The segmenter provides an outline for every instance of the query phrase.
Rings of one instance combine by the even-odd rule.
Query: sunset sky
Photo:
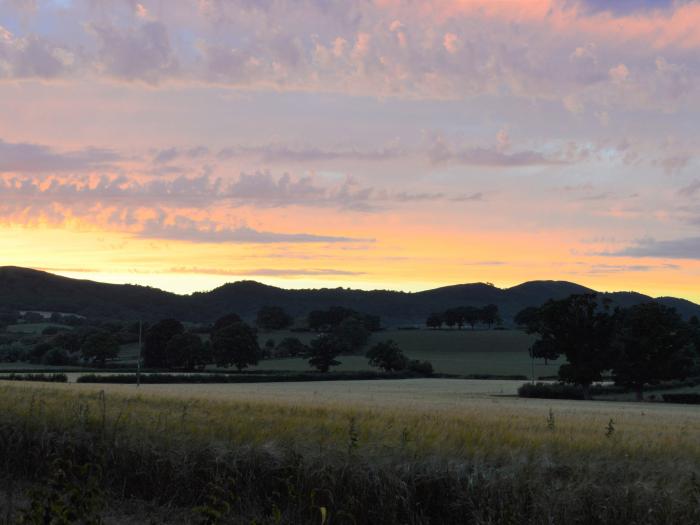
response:
[[[534,279],[567,279],[601,290],[627,290],[700,299],[700,2],[677,0],[413,0],[0,0],[0,264],[30,267],[79,278],[151,285],[178,292],[210,289],[229,281],[249,279],[287,287],[346,287],[415,290],[450,284],[481,281],[507,286]]]

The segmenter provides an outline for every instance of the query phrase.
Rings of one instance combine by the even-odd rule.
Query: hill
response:
[[[567,281],[532,281],[504,289],[483,283],[461,284],[412,293],[386,290],[363,291],[345,288],[290,290],[251,281],[229,283],[208,292],[180,295],[145,286],[109,284],[63,277],[40,271],[16,267],[0,267],[0,309],[13,309],[70,312],[84,316],[153,320],[169,317],[192,321],[210,321],[228,312],[236,312],[245,318],[252,319],[259,308],[265,305],[279,305],[295,316],[304,316],[311,310],[336,306],[342,306],[381,316],[385,325],[422,324],[429,313],[463,305],[481,306],[492,303],[497,305],[507,324],[519,310],[527,306],[537,306],[551,298],[562,298],[574,293],[594,292],[590,289]],[[683,316],[700,315],[700,306],[687,300],[663,296],[659,301],[676,308]],[[651,300],[651,297],[633,292],[616,292],[607,294],[616,305],[625,306]]]

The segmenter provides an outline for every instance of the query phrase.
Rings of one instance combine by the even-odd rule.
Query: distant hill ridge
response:
[[[342,306],[381,316],[385,326],[408,324],[422,324],[429,313],[456,306],[496,304],[506,323],[511,322],[513,316],[524,307],[540,305],[549,299],[563,298],[575,293],[595,292],[591,289],[568,281],[532,281],[504,289],[483,283],[462,284],[411,293],[387,290],[368,291],[343,288],[332,288],[295,290],[279,288],[254,281],[242,281],[226,284],[208,292],[180,295],[145,286],[108,284],[93,281],[68,278],[32,269],[7,266],[0,268],[0,309],[13,309],[68,312],[89,316],[152,320],[170,317],[191,321],[212,321],[224,313],[235,312],[245,318],[252,319],[260,307],[266,305],[279,305],[295,316],[302,316],[312,310],[334,306]],[[700,315],[700,305],[680,298],[662,297],[655,300],[677,309],[683,316]],[[606,294],[616,305],[627,306],[654,299],[634,292],[615,292]]]

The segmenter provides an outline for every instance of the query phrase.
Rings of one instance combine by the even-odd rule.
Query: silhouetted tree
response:
[[[601,380],[601,373],[612,365],[611,345],[616,323],[615,316],[609,314],[609,300],[598,301],[596,294],[573,295],[563,300],[549,300],[538,311],[539,320],[536,332],[541,338],[533,347],[535,351],[540,350],[555,358],[563,354],[569,362],[560,366],[559,375],[561,380],[583,386],[584,398],[590,399],[589,388],[592,382]]]
[[[478,308],[469,306],[459,308],[460,322],[461,320],[460,327],[461,329],[462,324],[469,324],[473,330],[475,326],[481,319],[481,310]]]
[[[242,322],[229,324],[224,326],[218,330],[213,331],[211,335],[211,343],[214,359],[217,365],[223,367],[227,367],[234,364],[239,371],[251,365],[256,365],[261,355],[261,349],[260,349],[255,329]]]
[[[645,384],[654,384],[660,381],[685,378],[692,369],[694,349],[691,330],[674,309],[655,302],[649,302],[636,305],[622,312],[622,319],[616,341],[616,358],[612,370],[616,383],[634,388],[638,402],[643,400],[643,388]]]
[[[408,360],[404,355],[398,344],[391,340],[386,340],[376,344],[369,349],[366,355],[369,360],[369,365],[381,368],[387,372],[403,370],[408,366]]]
[[[71,331],[69,332],[62,332],[57,334],[52,340],[52,344],[53,346],[65,349],[68,353],[74,353],[79,352],[82,344],[82,338],[76,333]]]
[[[461,313],[458,308],[453,308],[445,310],[443,314],[444,321],[446,325],[450,328],[457,326],[461,329],[464,321]]]
[[[119,345],[117,340],[111,333],[104,331],[96,331],[89,335],[82,343],[80,351],[84,360],[98,364],[100,366],[104,366],[107,359],[111,359],[117,357],[119,352]]]
[[[168,357],[167,348],[168,342],[175,336],[184,333],[184,327],[181,322],[175,319],[164,319],[149,327],[145,334],[143,350],[143,354],[144,366],[152,368],[168,368],[170,364]]]
[[[442,314],[436,313],[431,313],[426,320],[426,326],[433,329],[438,329],[442,327],[443,323],[443,318]]]
[[[287,337],[282,340],[277,346],[277,353],[284,356],[297,357],[306,354],[309,348],[304,344],[297,338],[293,337]]]
[[[174,335],[168,342],[166,346],[166,353],[168,357],[169,366],[173,368],[183,368],[187,370],[203,369],[211,360],[210,350],[209,345],[205,344],[199,336],[190,332],[183,333]]]
[[[537,331],[539,319],[539,308],[530,306],[523,309],[516,314],[514,318],[514,321],[518,327],[525,329],[529,333],[533,333]]]
[[[379,316],[371,315],[365,315],[348,308],[335,306],[324,310],[315,310],[308,313],[307,322],[310,329],[323,332],[331,332],[347,318],[352,317],[361,320],[367,330],[372,331],[376,331],[381,329],[381,321]]]
[[[363,321],[354,316],[350,316],[342,320],[334,329],[332,333],[338,340],[344,343],[345,352],[354,353],[359,351],[367,344],[370,334]]]
[[[280,330],[289,327],[292,323],[293,319],[283,308],[276,306],[264,306],[257,312],[256,324],[258,328],[265,330]]]
[[[308,360],[309,364],[321,372],[326,373],[332,366],[336,366],[341,363],[335,359],[344,349],[344,344],[332,335],[321,335],[311,341],[308,353]]]
[[[71,359],[68,354],[63,348],[53,347],[43,356],[42,361],[43,364],[54,366],[63,366],[71,364]]]
[[[499,322],[499,310],[497,305],[493,304],[490,304],[485,306],[479,310],[479,321],[485,324],[490,328],[495,324]]]
[[[37,363],[41,363],[43,358],[46,353],[52,349],[52,345],[47,342],[40,342],[32,347],[32,349],[28,352],[27,357],[30,363],[36,364]]]
[[[242,321],[238,315],[234,313],[230,313],[216,320],[212,328],[212,332],[219,330],[224,327],[233,324],[238,323]]]

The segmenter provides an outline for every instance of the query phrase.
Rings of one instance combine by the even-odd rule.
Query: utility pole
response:
[[[140,319],[139,324],[139,340],[138,347],[137,370],[136,377],[137,383],[137,387],[140,387],[140,378],[141,364],[142,342],[142,322]]]

